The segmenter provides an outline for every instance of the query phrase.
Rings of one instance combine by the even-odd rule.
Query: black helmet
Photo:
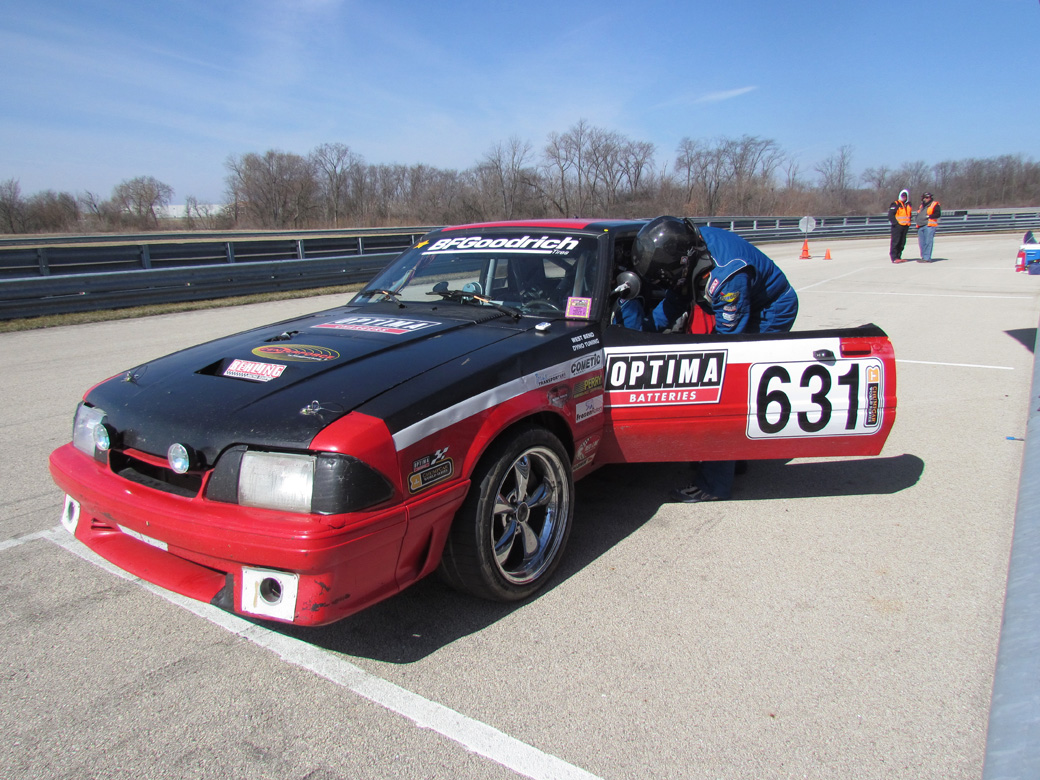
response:
[[[705,243],[697,229],[687,221],[676,217],[664,216],[654,219],[642,227],[635,238],[633,256],[635,271],[650,281],[682,282],[689,278],[694,278],[714,266]]]

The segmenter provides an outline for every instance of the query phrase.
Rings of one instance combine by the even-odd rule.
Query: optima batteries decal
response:
[[[298,362],[323,362],[337,359],[341,356],[337,351],[318,346],[299,344],[269,344],[253,349],[252,353],[256,356]]]
[[[385,317],[361,316],[359,315],[313,326],[319,328],[372,332],[398,335],[417,331],[439,324],[435,322]]]
[[[613,407],[719,403],[727,359],[726,350],[713,351],[670,351],[608,354],[606,378],[609,405]]]

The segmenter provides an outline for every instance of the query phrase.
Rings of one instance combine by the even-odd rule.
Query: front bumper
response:
[[[240,614],[305,625],[321,625],[339,620],[401,590],[399,564],[411,513],[422,519],[423,528],[447,527],[457,505],[456,496],[443,497],[425,510],[397,503],[384,509],[332,516],[300,515],[209,501],[201,497],[185,498],[127,481],[68,444],[51,453],[50,468],[53,479],[74,503],[67,502],[63,521],[79,540],[114,564],[136,576],[186,596],[228,608]],[[413,567],[416,575],[426,573],[431,565]]]

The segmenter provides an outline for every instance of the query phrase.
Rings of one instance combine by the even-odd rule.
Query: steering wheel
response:
[[[523,303],[523,309],[528,310],[547,309],[556,312],[564,311],[557,304],[546,298],[538,298]]]

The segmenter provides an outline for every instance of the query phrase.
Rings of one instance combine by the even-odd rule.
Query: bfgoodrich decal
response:
[[[646,406],[699,403],[719,403],[727,359],[726,350],[712,351],[671,351],[613,354],[608,355],[607,374],[607,389],[610,406]]]

